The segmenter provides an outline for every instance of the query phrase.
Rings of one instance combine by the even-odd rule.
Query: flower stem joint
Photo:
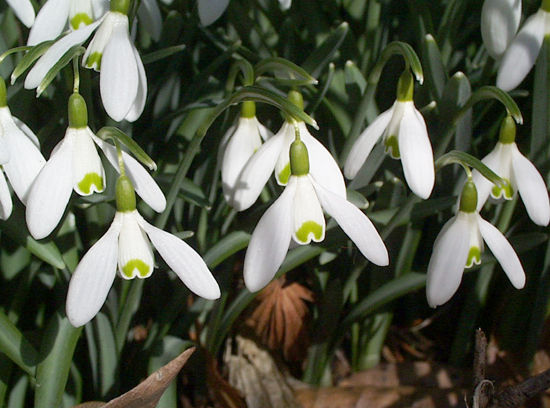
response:
[[[477,191],[476,187],[474,183],[471,179],[468,179],[465,184],[463,188],[460,200],[460,211],[467,213],[472,213],[476,211],[477,205]]]
[[[118,179],[116,185],[116,204],[117,212],[130,212],[136,210],[136,200],[134,188],[132,183],[128,177],[122,174]]]
[[[127,15],[130,8],[131,2],[131,0],[111,0],[110,5],[110,11],[122,13],[122,14]]]
[[[309,174],[309,158],[307,149],[304,143],[300,140],[296,140],[291,144],[290,151],[290,160],[291,174],[295,176],[303,176]]]
[[[74,93],[69,97],[68,108],[69,127],[75,129],[86,128],[88,124],[88,118],[87,107],[84,99],[79,93]]]

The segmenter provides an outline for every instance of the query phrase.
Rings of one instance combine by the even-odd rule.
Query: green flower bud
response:
[[[413,99],[414,83],[413,76],[407,68],[400,76],[397,87],[397,100],[403,102],[412,101]]]
[[[463,188],[460,200],[460,211],[468,213],[476,212],[477,202],[477,190],[474,183],[471,179],[468,179],[465,184]]]
[[[509,115],[505,118],[504,118],[500,126],[499,141],[504,144],[510,144],[515,142],[516,130],[516,125],[514,119]]]
[[[6,107],[7,105],[7,92],[5,83],[4,79],[0,76],[0,107]]]
[[[290,151],[290,162],[291,174],[295,176],[301,176],[309,174],[309,158],[307,149],[304,143],[300,140],[296,140],[291,144]]]
[[[77,93],[73,93],[69,98],[68,107],[69,127],[74,128],[83,128],[87,127],[88,123],[87,107],[84,99],[81,95]]]
[[[241,117],[250,119],[256,116],[256,106],[254,101],[244,101],[241,108]]]
[[[134,188],[130,180],[127,176],[121,175],[118,179],[116,185],[116,207],[118,212],[130,212],[136,210],[136,200]]]
[[[111,0],[110,5],[110,11],[122,13],[122,14],[127,15],[130,8],[131,0]]]

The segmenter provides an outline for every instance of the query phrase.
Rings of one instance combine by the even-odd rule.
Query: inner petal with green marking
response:
[[[81,192],[88,195],[95,191],[96,192],[101,192],[104,190],[104,186],[103,177],[96,173],[87,173],[81,181],[77,185]]]
[[[79,13],[77,14],[71,18],[70,23],[71,27],[75,30],[80,29],[78,28],[82,25],[80,24],[87,25],[92,24],[93,20],[88,14],[84,13]]]
[[[475,246],[474,246],[470,248],[467,259],[465,267],[468,268],[472,267],[474,264],[479,265],[481,262],[481,251],[479,247]]]
[[[314,221],[305,221],[300,227],[295,234],[298,241],[300,243],[306,244],[313,240],[318,242],[322,240],[323,234],[323,227]]]
[[[399,148],[398,141],[396,136],[390,136],[384,139],[385,151],[388,154],[394,159],[399,159],[400,157],[400,153]]]
[[[511,184],[509,180],[505,178],[502,179],[505,180],[506,184],[502,187],[501,187],[494,185],[491,191],[491,196],[498,199],[498,198],[502,198],[502,197],[510,201],[513,197],[514,191]]]
[[[102,53],[98,52],[92,52],[88,57],[85,64],[87,68],[93,68],[98,71],[102,68],[101,67]]]
[[[146,278],[151,274],[152,270],[150,266],[140,259],[132,259],[124,265],[122,269],[122,273],[126,278],[131,279],[137,276],[139,278]]]
[[[278,182],[283,185],[286,185],[290,176],[291,172],[290,165],[290,161],[277,175]]]

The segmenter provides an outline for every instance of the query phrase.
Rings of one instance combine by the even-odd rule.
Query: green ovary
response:
[[[472,267],[475,264],[480,264],[481,262],[481,252],[480,248],[476,247],[471,247],[470,249],[465,267],[468,268]]]
[[[81,24],[88,25],[92,23],[93,21],[90,16],[89,16],[85,13],[77,13],[70,21],[71,26],[75,31],[79,28]]]
[[[102,53],[97,52],[93,52],[93,53],[89,55],[86,61],[86,67],[90,68],[94,68],[94,64],[96,66],[95,70],[100,70],[101,66]]]
[[[291,173],[290,162],[283,168],[283,170],[278,173],[278,180],[281,184],[285,185],[288,181]]]
[[[103,178],[99,174],[95,173],[87,173],[84,177],[77,185],[80,190],[86,195],[91,194],[92,190],[92,185],[94,185],[96,191],[103,191],[104,187],[103,182]]]
[[[122,272],[124,276],[130,279],[135,276],[134,271],[136,268],[138,272],[138,277],[145,278],[150,274],[150,266],[146,264],[146,263],[139,259],[132,259],[126,263],[122,269]]]
[[[308,242],[308,238],[312,233],[315,241],[320,241],[323,234],[323,227],[317,223],[313,221],[305,221],[301,226],[296,232],[296,236],[300,243],[304,243]]]
[[[399,145],[398,144],[397,137],[393,136],[388,136],[384,141],[385,148],[385,152],[390,155],[393,159],[399,159],[400,157]]]
[[[508,200],[511,200],[513,197],[513,189],[509,180],[505,179],[506,183],[504,187],[499,187],[495,185],[493,187],[491,191],[491,195],[495,198],[499,198],[503,197]]]

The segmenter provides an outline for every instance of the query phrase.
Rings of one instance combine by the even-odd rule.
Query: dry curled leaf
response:
[[[282,349],[284,357],[288,360],[295,360],[303,358],[302,351],[307,343],[306,331],[309,315],[309,310],[306,302],[313,302],[313,296],[310,290],[296,282],[288,283],[284,277],[271,282],[257,297],[257,304],[246,324],[250,326],[261,341],[269,348],[274,350]]]

